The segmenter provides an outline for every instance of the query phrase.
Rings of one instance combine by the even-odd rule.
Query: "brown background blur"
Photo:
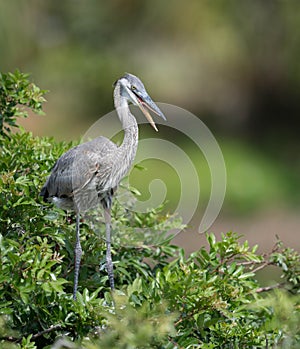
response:
[[[299,232],[300,224],[299,212],[300,196],[299,188],[300,168],[299,156],[300,96],[300,2],[290,1],[260,1],[256,0],[232,1],[185,1],[91,0],[11,1],[0,0],[0,52],[1,72],[13,71],[17,68],[24,72],[31,72],[33,81],[40,87],[49,90],[45,107],[46,116],[31,116],[23,122],[24,127],[37,135],[53,136],[59,140],[78,139],[101,116],[112,110],[112,83],[126,71],[140,76],[154,100],[174,104],[190,111],[201,118],[210,129],[219,142],[224,155],[228,174],[227,194],[222,211],[210,230],[218,234],[222,231],[232,230],[244,235],[253,244],[259,243],[262,250],[269,250],[274,243],[276,234],[290,246],[300,250]],[[196,215],[190,225],[189,238],[185,234],[178,237],[177,242],[192,250],[204,243],[204,238],[195,232],[198,219]],[[163,129],[163,136],[175,137]]]

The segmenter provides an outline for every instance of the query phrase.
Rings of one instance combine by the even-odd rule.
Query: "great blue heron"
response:
[[[76,214],[76,242],[74,251],[75,261],[73,299],[76,299],[80,264],[82,252],[80,241],[80,212],[91,207],[95,204],[95,200],[103,205],[106,230],[106,266],[111,289],[114,290],[114,284],[113,267],[111,255],[111,211],[112,199],[115,189],[131,167],[135,157],[138,143],[138,127],[135,117],[131,114],[128,104],[130,102],[139,107],[153,128],[157,131],[156,126],[146,107],[165,120],[165,116],[149,96],[142,82],[136,76],[127,73],[114,83],[114,104],[124,131],[124,138],[122,144],[118,146],[107,138],[100,137],[72,148],[61,156],[57,161],[40,194],[47,201],[52,202],[64,210],[74,210]]]

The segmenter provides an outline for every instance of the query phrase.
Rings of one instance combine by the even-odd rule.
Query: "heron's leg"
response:
[[[110,208],[104,208],[104,213],[106,228],[106,266],[109,279],[110,286],[113,291],[114,289],[114,281],[113,266],[111,254],[111,213]]]
[[[75,263],[74,278],[73,298],[75,301],[76,299],[76,295],[78,284],[79,273],[81,256],[82,254],[82,250],[80,242],[80,215],[78,212],[76,215],[76,242],[74,252]]]

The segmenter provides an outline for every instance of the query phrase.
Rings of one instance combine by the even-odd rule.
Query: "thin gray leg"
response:
[[[82,254],[82,250],[80,242],[80,215],[78,212],[76,215],[76,242],[74,252],[75,265],[74,276],[74,282],[73,295],[73,299],[76,300],[76,295],[78,284],[79,273],[81,256]]]
[[[110,208],[105,208],[104,211],[105,222],[106,228],[106,267],[109,279],[111,290],[114,290],[114,281],[113,266],[111,254],[111,213]]]

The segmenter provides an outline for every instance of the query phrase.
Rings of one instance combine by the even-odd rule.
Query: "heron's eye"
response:
[[[133,91],[137,90],[136,89],[136,88],[133,84],[131,87],[132,92]]]

